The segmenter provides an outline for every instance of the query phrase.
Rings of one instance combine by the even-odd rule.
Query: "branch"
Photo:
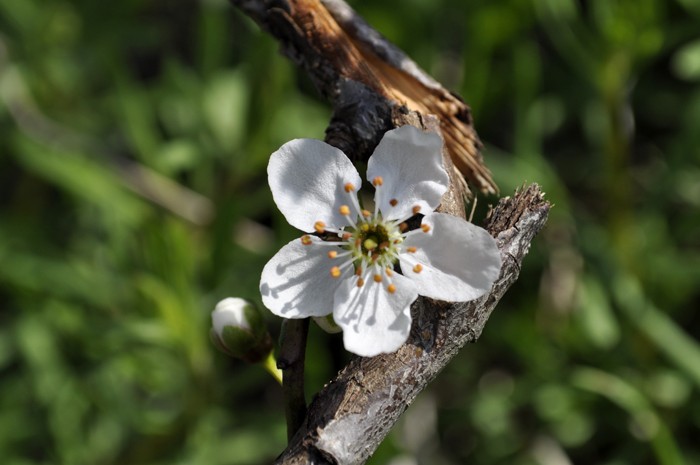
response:
[[[409,111],[424,115],[437,115],[447,149],[455,165],[473,186],[485,193],[497,194],[497,188],[479,152],[481,144],[473,127],[470,109],[459,97],[445,89],[425,73],[407,56],[370,27],[348,6],[341,0],[230,0],[238,7],[256,21],[264,29],[280,41],[282,52],[308,73],[320,93],[333,103],[334,114],[326,136],[327,142],[339,148],[355,160],[366,159],[386,131],[400,125],[400,115]]]
[[[356,357],[312,401],[304,423],[276,463],[280,465],[313,464],[363,464],[375,450],[405,410],[466,343],[477,341],[491,313],[508,288],[517,280],[521,264],[533,238],[545,224],[550,206],[536,184],[519,191],[512,197],[502,199],[491,215],[485,228],[497,239],[503,262],[500,276],[489,294],[468,303],[446,303],[420,297],[412,307],[413,326],[408,342],[396,352],[371,358]]]
[[[321,94],[332,102],[334,113],[326,134],[326,141],[342,150],[354,160],[366,160],[385,132],[391,128],[407,124],[439,131],[445,140],[446,162],[451,178],[451,187],[442,200],[440,211],[464,217],[464,197],[469,192],[465,180],[484,193],[496,193],[497,189],[479,152],[480,143],[473,127],[469,108],[461,99],[443,88],[400,51],[372,29],[341,0],[230,0],[280,41],[283,52],[308,73]],[[466,343],[476,341],[495,306],[506,291],[518,277],[522,261],[533,238],[545,224],[550,206],[536,184],[518,191],[513,198],[502,199],[490,215],[486,228],[497,240],[503,261],[501,274],[488,295],[468,303],[449,303],[420,298],[412,306],[413,325],[409,339],[397,352],[370,358],[355,358],[313,399],[303,423],[276,464],[362,464],[372,454],[406,408]]]

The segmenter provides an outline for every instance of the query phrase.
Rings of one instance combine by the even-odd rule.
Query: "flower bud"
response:
[[[212,341],[217,348],[228,355],[238,358],[250,363],[257,363],[263,361],[269,354],[272,349],[272,339],[266,327],[263,316],[257,307],[250,302],[240,298],[226,298],[218,303],[212,313],[212,327],[210,332]]]

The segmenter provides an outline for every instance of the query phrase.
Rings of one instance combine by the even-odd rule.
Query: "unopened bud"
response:
[[[250,302],[240,298],[226,298],[218,303],[212,314],[212,327],[210,332],[212,341],[217,348],[228,355],[238,358],[250,363],[257,363],[263,361],[269,354],[272,349],[272,339],[266,327],[262,314],[256,306]]]

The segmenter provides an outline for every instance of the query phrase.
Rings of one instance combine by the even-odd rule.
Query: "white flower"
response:
[[[419,295],[446,301],[468,301],[479,297],[489,290],[499,273],[501,261],[495,241],[485,230],[454,216],[434,212],[447,189],[449,181],[442,159],[442,140],[437,134],[420,131],[410,125],[387,132],[368,161],[367,178],[375,186],[375,205],[373,211],[362,209],[356,196],[362,182],[358,172],[343,152],[319,140],[299,139],[288,142],[271,156],[268,167],[268,177],[274,200],[289,223],[308,234],[285,245],[264,267],[260,286],[263,303],[276,315],[287,318],[319,317],[331,314],[343,331],[346,349],[363,357],[396,351],[407,339],[411,325],[410,306]],[[424,215],[419,229],[409,230],[405,221],[419,213]]]

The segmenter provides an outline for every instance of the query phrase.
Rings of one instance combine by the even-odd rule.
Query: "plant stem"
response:
[[[276,360],[274,356],[274,352],[270,352],[270,353],[266,359],[263,363],[266,370],[281,386],[283,383],[283,379],[282,372],[277,366]]]
[[[282,328],[280,355],[277,362],[277,367],[283,371],[283,388],[288,441],[290,441],[296,432],[302,425],[306,415],[306,406],[304,390],[304,374],[305,352],[309,323],[308,319],[296,319],[284,320]]]

